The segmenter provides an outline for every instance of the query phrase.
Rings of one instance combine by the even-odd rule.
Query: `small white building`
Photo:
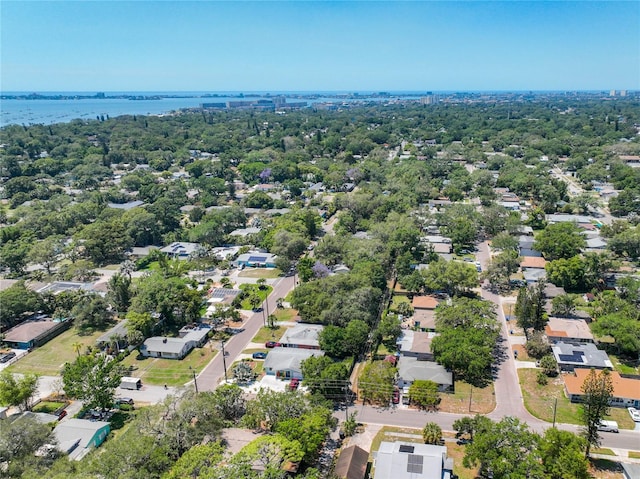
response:
[[[284,348],[276,347],[269,352],[263,366],[266,374],[270,375],[274,375],[278,378],[285,379],[303,379],[301,367],[301,362],[313,356],[319,357],[324,355],[324,351],[316,350],[289,348]]]
[[[143,356],[172,359],[183,359],[193,348],[203,346],[206,342],[210,328],[208,325],[199,325],[195,327],[185,327],[180,330],[180,337],[152,337],[147,339],[141,347],[140,351]]]

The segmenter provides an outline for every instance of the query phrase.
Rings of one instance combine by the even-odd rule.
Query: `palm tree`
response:
[[[72,344],[72,347],[79,357],[80,356],[80,352],[83,346],[84,345],[80,342],[76,342]]]
[[[422,432],[425,444],[439,444],[442,439],[442,431],[441,427],[437,424],[433,422],[430,422],[425,425]]]

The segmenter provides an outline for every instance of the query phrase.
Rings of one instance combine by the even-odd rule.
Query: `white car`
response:
[[[628,407],[628,411],[632,419],[636,422],[640,422],[640,410],[636,409],[632,407]]]

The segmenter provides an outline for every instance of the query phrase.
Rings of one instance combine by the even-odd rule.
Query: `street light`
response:
[[[224,340],[221,340],[221,344],[223,360],[223,366],[224,370],[225,382],[227,382],[228,381],[227,374],[226,360],[225,355],[224,344]]]

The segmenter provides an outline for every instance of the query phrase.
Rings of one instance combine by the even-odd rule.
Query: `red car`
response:
[[[268,341],[265,343],[265,347],[268,348],[273,348],[277,346],[277,343],[273,341]]]
[[[395,404],[399,404],[400,400],[400,393],[398,389],[396,389],[398,388],[394,389],[392,397],[392,403]]]
[[[292,390],[292,391],[297,389],[299,385],[300,381],[300,380],[296,378],[292,378],[289,385],[289,389]]]

